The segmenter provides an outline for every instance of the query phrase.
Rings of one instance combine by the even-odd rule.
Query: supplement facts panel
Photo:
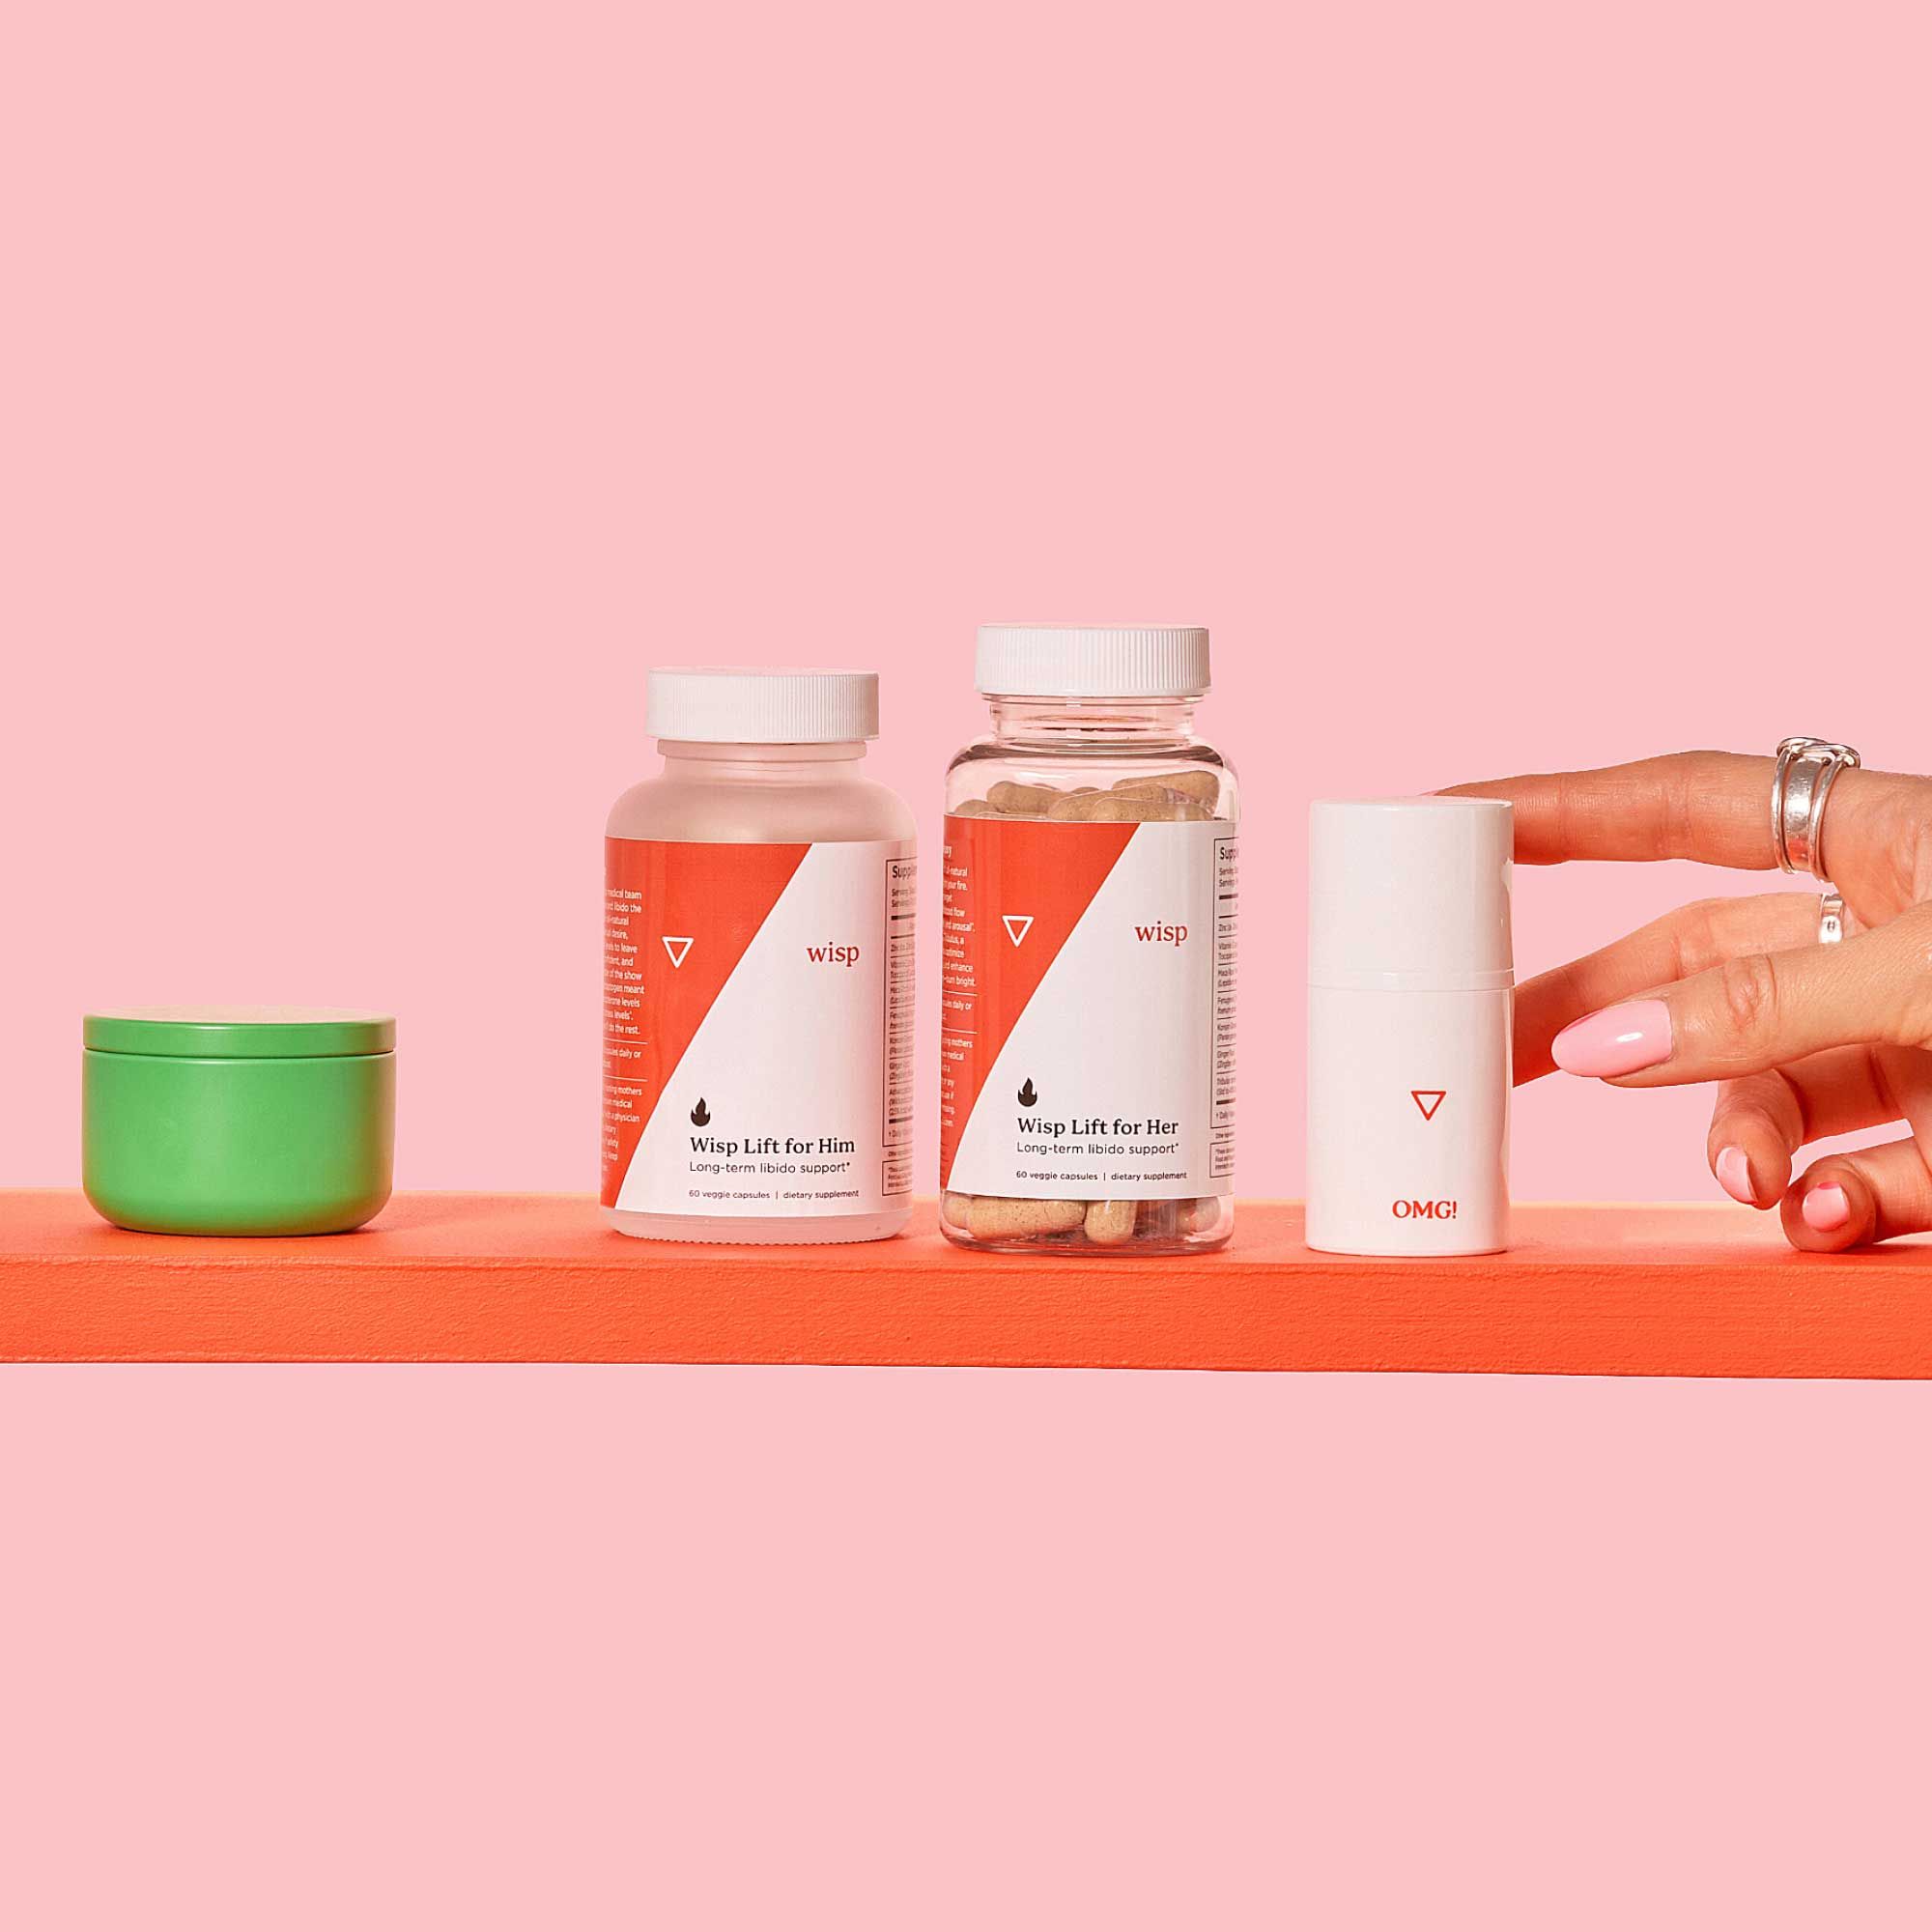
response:
[[[917,861],[910,857],[890,859],[886,864],[885,1019],[885,1059],[882,1192],[889,1196],[906,1193],[912,1186],[912,1147],[914,1128],[915,921],[917,898]]]
[[[1213,993],[1213,1037],[1210,1115],[1211,1138],[1211,1172],[1216,1179],[1233,1175],[1236,1089],[1236,1001],[1237,973],[1238,838],[1228,836],[1215,838],[1214,891],[1215,901]]]
[[[645,1090],[641,1073],[644,1058],[642,974],[637,923],[643,906],[639,889],[611,883],[605,893],[605,953],[601,1168],[604,1199],[613,1201],[623,1163],[641,1126]]]

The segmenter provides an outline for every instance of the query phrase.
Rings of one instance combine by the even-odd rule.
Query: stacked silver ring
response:
[[[1861,754],[1851,747],[1813,737],[1788,737],[1778,745],[1775,765],[1771,818],[1778,866],[1787,873],[1804,871],[1829,884],[1822,858],[1822,825],[1831,790],[1841,771],[1861,765]]]

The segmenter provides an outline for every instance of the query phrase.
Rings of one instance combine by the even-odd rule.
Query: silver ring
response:
[[[1845,938],[1844,923],[1845,904],[1841,895],[1834,891],[1829,891],[1821,896],[1818,940],[1818,944],[1837,944]]]
[[[1820,739],[1803,736],[1786,738],[1778,745],[1775,764],[1772,802],[1772,822],[1776,853],[1780,869],[1790,874],[1804,870],[1829,883],[1822,862],[1822,824],[1830,792],[1840,771],[1861,765],[1861,755],[1852,747]]]

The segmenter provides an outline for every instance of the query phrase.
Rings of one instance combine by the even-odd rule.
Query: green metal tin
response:
[[[156,1008],[88,1014],[83,1027],[83,1188],[95,1209],[120,1227],[157,1233],[230,1236],[294,1236],[341,1232],[359,1226],[381,1210],[391,1190],[395,1084],[394,1021],[386,1016],[315,1009]]]

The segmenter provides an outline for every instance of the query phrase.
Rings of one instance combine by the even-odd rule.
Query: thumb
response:
[[[1838,944],[1747,955],[1576,1021],[1552,1041],[1551,1056],[1564,1072],[1641,1087],[1727,1079],[1783,1065],[1834,1046],[1863,1043],[1923,1045],[1932,1037],[1932,907],[1924,905],[1883,927]]]

